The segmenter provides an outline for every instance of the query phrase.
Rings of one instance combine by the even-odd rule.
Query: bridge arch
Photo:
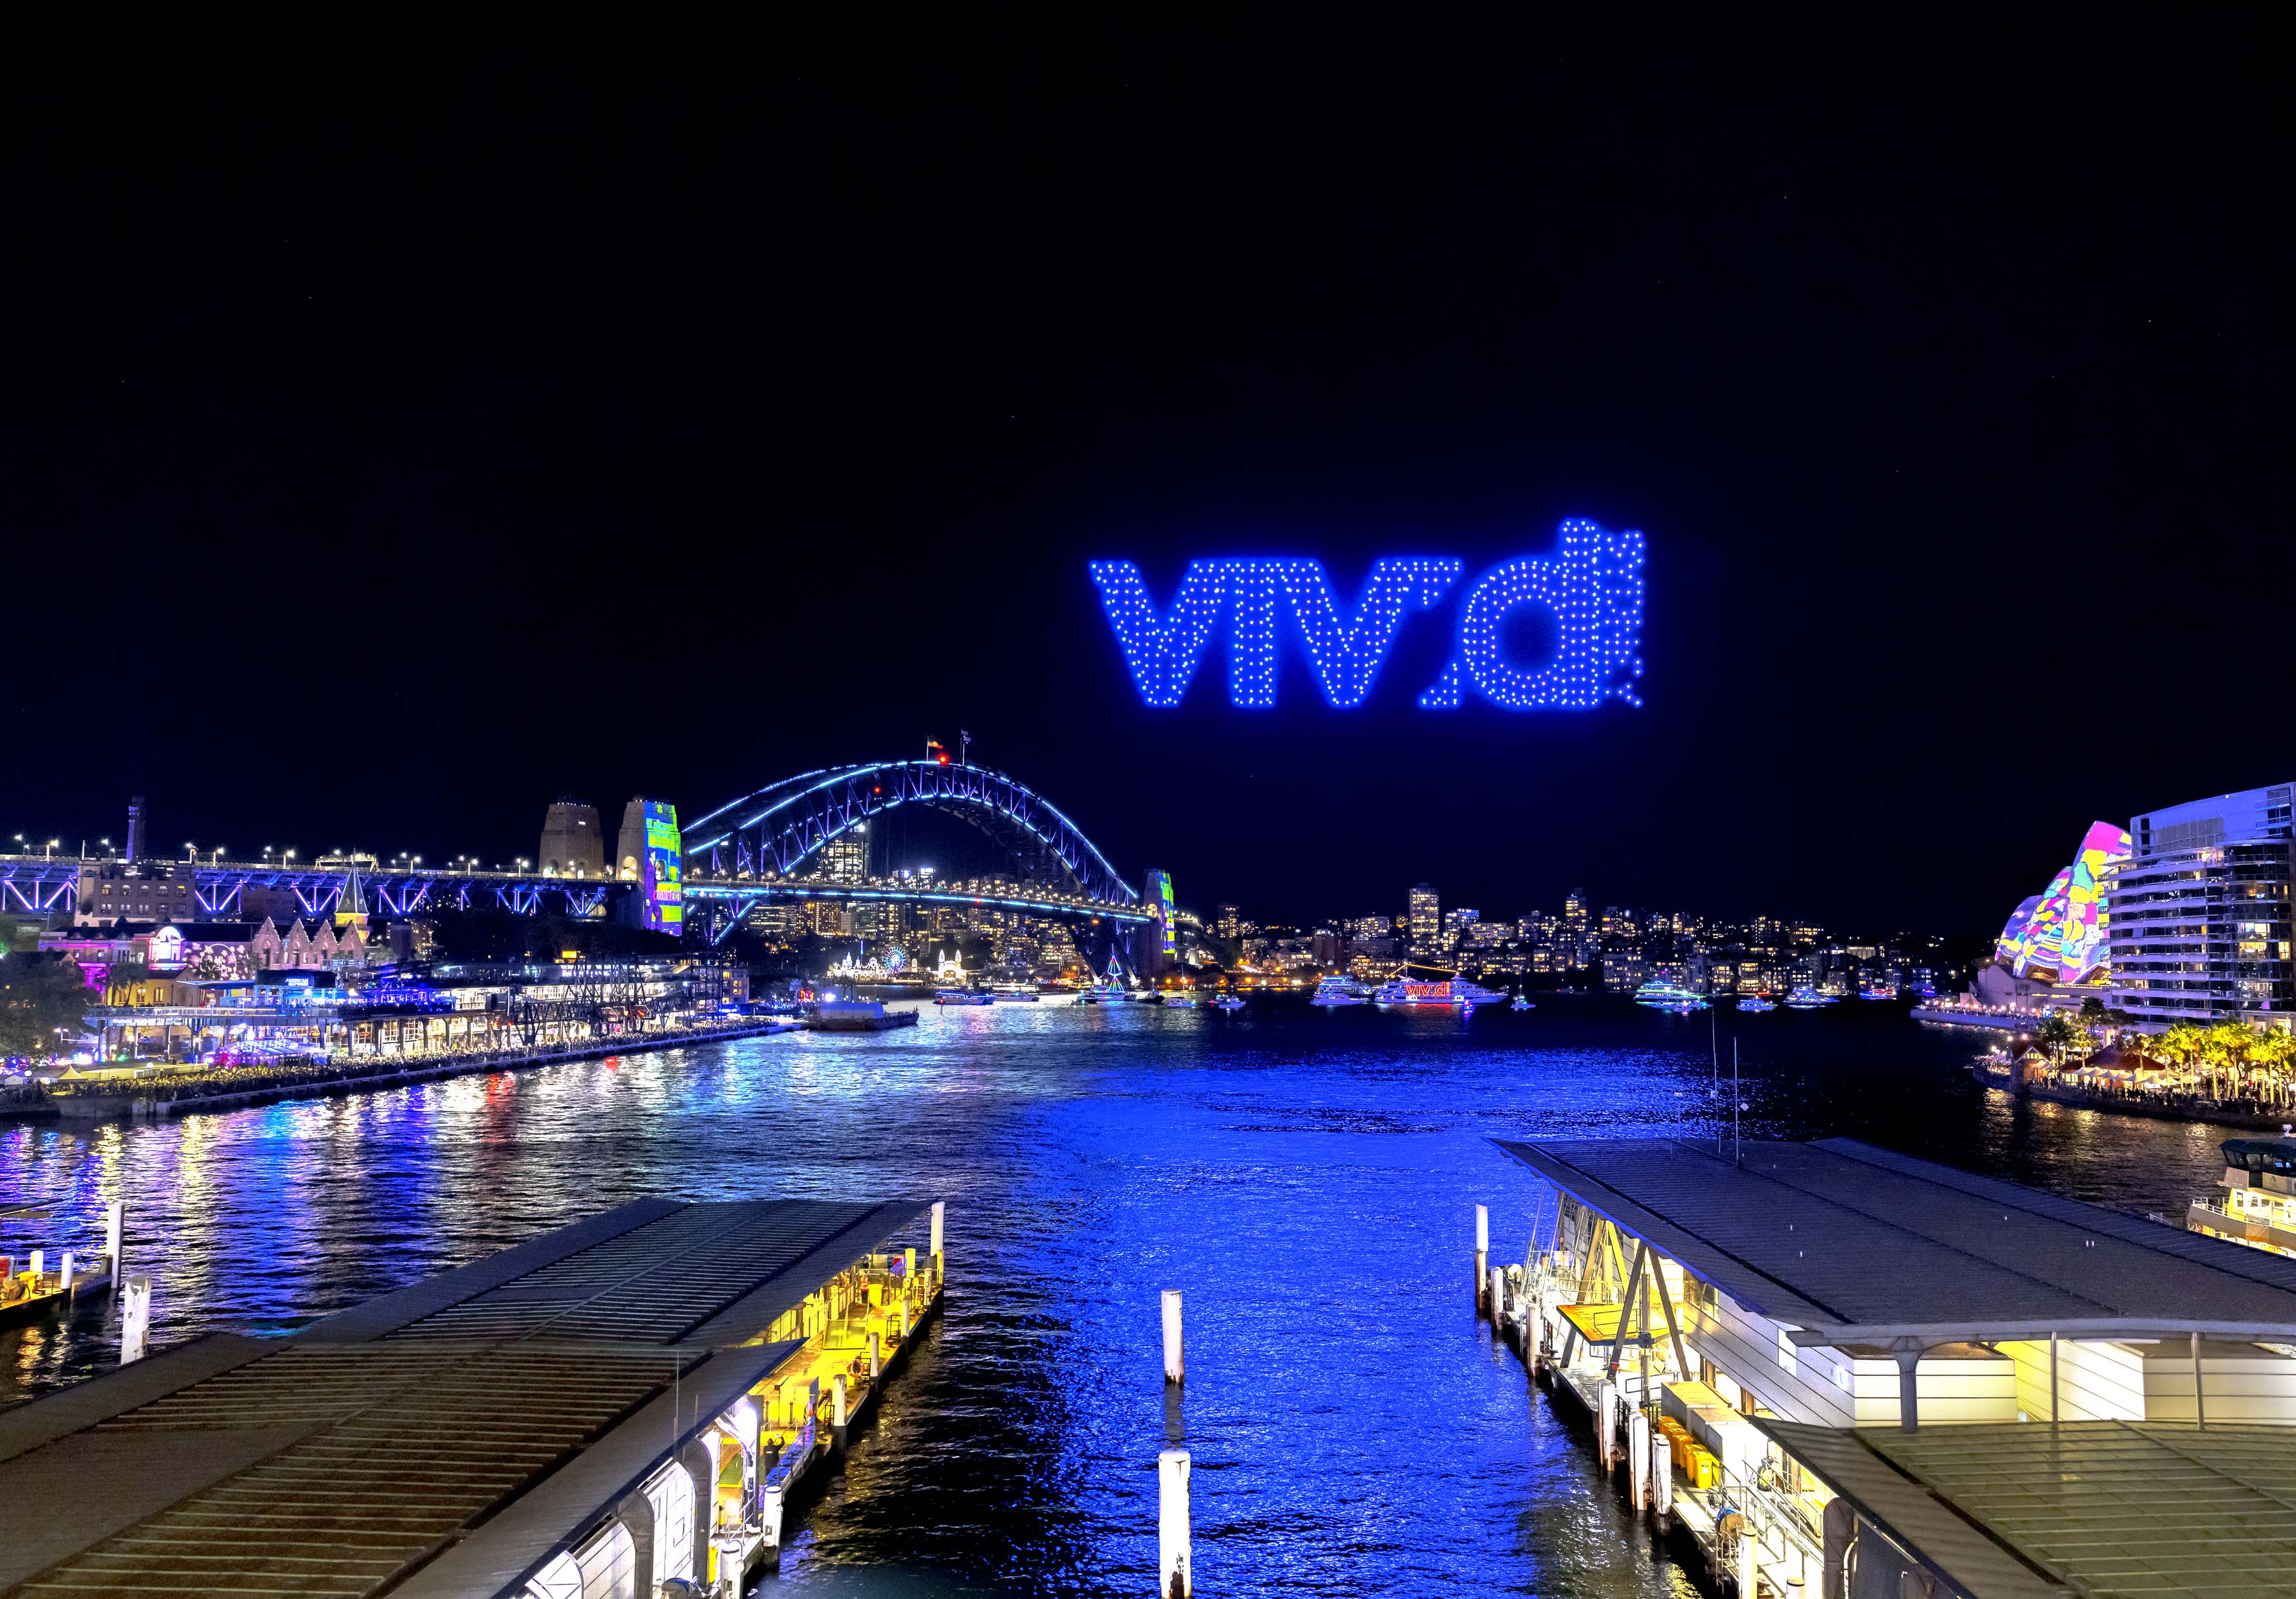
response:
[[[691,821],[682,829],[689,871],[701,866],[711,875],[788,874],[825,844],[862,822],[903,804],[917,803],[1013,827],[1035,840],[1087,898],[1114,905],[1136,905],[1141,896],[1064,813],[1024,784],[984,767],[920,759],[823,768],[782,780]]]

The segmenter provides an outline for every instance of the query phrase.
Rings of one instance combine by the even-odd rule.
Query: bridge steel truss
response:
[[[399,918],[427,909],[496,907],[521,914],[536,914],[557,898],[570,916],[595,915],[613,890],[636,886],[610,880],[537,876],[522,873],[393,868],[359,871],[360,882],[372,908]],[[225,920],[242,916],[247,888],[288,889],[304,916],[332,916],[349,887],[349,872],[342,868],[282,867],[269,864],[221,861],[194,865],[192,878],[193,896],[202,916]],[[0,857],[0,910],[15,909],[36,914],[76,910],[81,861],[76,857],[53,859]]]
[[[1066,815],[1013,779],[983,767],[921,759],[822,769],[785,779],[698,818],[683,830],[689,875],[706,860],[701,874],[711,878],[755,878],[768,873],[785,875],[831,840],[868,818],[902,804],[917,803],[960,812],[969,808],[1017,827],[1036,840],[1062,867],[1085,898],[1118,911],[1137,906],[1140,896]]]
[[[1026,786],[985,767],[912,759],[821,769],[783,780],[704,816],[685,828],[685,898],[708,909],[718,927],[728,929],[758,903],[767,898],[848,898],[988,905],[1047,914],[1104,918],[1130,924],[1152,919],[1141,897],[1067,816]],[[1023,832],[1067,873],[1080,898],[1035,893],[1018,882],[979,892],[953,887],[838,885],[791,876],[792,870],[832,840],[872,816],[908,802],[973,814]],[[570,916],[594,916],[616,890],[635,890],[635,883],[512,873],[377,866],[358,871],[371,908],[398,918],[430,910],[493,908],[532,915],[558,901]],[[285,865],[269,862],[186,861],[200,913],[216,920],[243,916],[247,889],[290,889],[302,914],[319,918],[334,914],[349,886],[348,868]],[[75,910],[83,860],[0,855],[0,908],[37,914]]]

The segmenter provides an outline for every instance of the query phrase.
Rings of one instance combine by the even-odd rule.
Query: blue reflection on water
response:
[[[1202,1591],[1231,1595],[1510,1592],[1637,1596],[1687,1587],[1685,1575],[1637,1536],[1575,1439],[1471,1313],[1472,1204],[1491,1205],[1495,1250],[1512,1259],[1527,1242],[1536,1185],[1489,1146],[1490,1136],[1714,1135],[1713,1032],[1744,1029],[1749,1135],[1847,1133],[2091,1198],[2172,1212],[2213,1181],[2214,1134],[1988,1096],[1956,1069],[1972,1044],[1915,1029],[1893,1006],[1747,1018],[1676,1017],[1556,1000],[1530,1013],[1391,1015],[1263,1002],[1241,1013],[1034,1005],[928,1012],[916,1030],[863,1037],[785,1036],[94,1132],[0,1124],[0,1201],[50,1201],[58,1217],[4,1247],[95,1245],[108,1199],[127,1195],[135,1267],[155,1273],[155,1343],[222,1326],[276,1332],[636,1195],[938,1195],[950,1203],[948,1312],[793,1545],[780,1585],[806,1594],[1138,1593],[1153,1588],[1155,1456],[1167,1439],[1156,1304],[1162,1287],[1186,1292],[1190,1382],[1178,1418],[1194,1457],[1195,1560]],[[106,1305],[64,1326],[0,1330],[4,1398],[39,1392],[108,1364],[118,1339]]]

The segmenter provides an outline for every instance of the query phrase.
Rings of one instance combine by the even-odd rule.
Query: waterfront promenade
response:
[[[761,1019],[638,1032],[606,1037],[489,1049],[458,1048],[423,1054],[349,1057],[275,1066],[160,1070],[148,1078],[94,1077],[66,1080],[47,1095],[0,1103],[0,1116],[56,1118],[73,1121],[170,1116],[316,1096],[381,1090],[478,1073],[520,1070],[651,1050],[712,1043],[795,1030],[799,1024],[785,1019]]]

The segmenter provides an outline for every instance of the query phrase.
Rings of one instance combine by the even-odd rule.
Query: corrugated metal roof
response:
[[[1898,1542],[1980,1599],[2032,1599],[2039,1593],[2072,1591],[2103,1599],[2255,1599],[2256,1595],[2296,1595],[2296,1450],[2284,1427],[2177,1423],[1997,1423],[1846,1431],[1761,1418],[1755,1422],[1836,1491],[1850,1497]]]
[[[1500,1142],[1501,1148],[1749,1308],[1787,1324],[1867,1342],[1900,1335],[1985,1337],[2199,1330],[2221,1335],[2296,1337],[2296,1262],[1841,1139],[1816,1144],[1747,1143],[1738,1163],[1683,1140]]]
[[[732,1373],[787,1357],[788,1344],[713,1361],[713,1351],[761,1336],[777,1303],[793,1305],[916,1216],[920,1205],[761,1201],[627,1206],[276,1341],[224,1340],[125,1368],[10,1414],[0,1440],[0,1503],[45,1507],[37,1548],[0,1549],[0,1582],[19,1581],[10,1595],[250,1593],[348,1596],[379,1592],[480,1531],[469,1570],[521,1569],[578,1527],[549,1528],[529,1513],[485,1532],[508,1501],[580,1511],[666,1451],[677,1422],[664,1407],[691,1381],[712,1394]]]

